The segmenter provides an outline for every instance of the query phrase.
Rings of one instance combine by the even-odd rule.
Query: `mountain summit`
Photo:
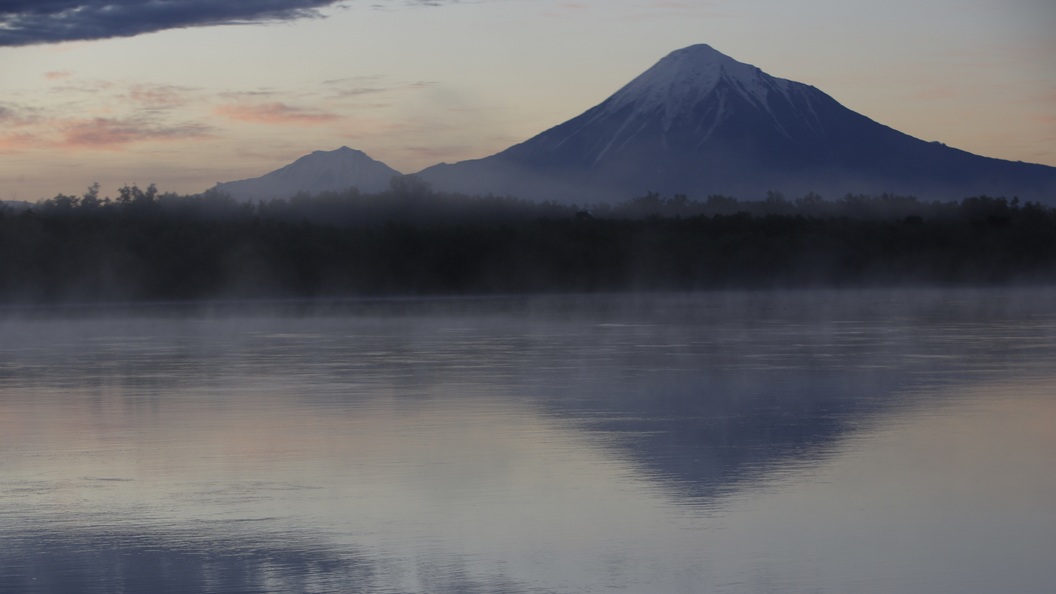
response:
[[[626,108],[632,108],[631,119],[641,121],[659,115],[664,131],[669,131],[678,124],[677,120],[689,114],[717,90],[724,95],[732,91],[765,110],[771,93],[779,95],[787,94],[791,82],[770,77],[756,67],[738,62],[706,45],[701,44],[673,52],[652,68],[633,80],[610,98],[593,117],[600,118],[619,113]],[[724,114],[720,110],[710,114],[717,122]]]
[[[978,194],[1004,195],[1043,200],[1056,196],[1056,168],[987,158],[908,136],[844,107],[813,86],[774,77],[701,44],[674,51],[600,104],[571,120],[488,158],[430,167],[418,174],[439,189],[478,193],[512,194],[527,198],[573,201],[621,200],[650,191],[682,193],[701,199],[711,194],[728,194],[747,199],[759,198],[771,190],[797,195],[812,191],[834,198],[849,193],[898,193],[945,199]]]
[[[379,161],[373,159],[361,151],[344,146],[333,151],[315,151],[277,170],[256,178],[215,184],[213,190],[228,194],[237,200],[267,200],[275,198],[288,198],[302,192],[316,194],[329,191],[342,191],[354,187],[365,193],[378,192],[387,189],[391,179],[402,174]]]

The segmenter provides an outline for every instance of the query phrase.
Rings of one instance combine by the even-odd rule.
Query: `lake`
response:
[[[1017,290],[903,290],[367,300],[363,301],[163,304],[128,307],[11,308],[0,311],[0,593],[362,592],[366,593],[1043,592],[1056,583],[1056,290]]]

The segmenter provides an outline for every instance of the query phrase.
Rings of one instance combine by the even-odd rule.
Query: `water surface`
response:
[[[0,322],[0,592],[790,592],[947,592],[1046,591],[1056,579],[1050,554],[1056,547],[1056,479],[1050,460],[1056,443],[1056,316],[1049,291],[891,291],[364,301],[331,303],[210,304],[7,310]]]

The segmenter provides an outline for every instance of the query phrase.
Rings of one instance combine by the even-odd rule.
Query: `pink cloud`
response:
[[[17,133],[0,136],[0,153],[16,153],[40,147],[48,144],[34,135],[22,133]]]
[[[49,71],[44,73],[44,78],[48,80],[59,80],[69,78],[75,74],[71,71],[67,70],[63,70],[61,71]]]
[[[59,145],[66,148],[82,148],[89,147],[103,149],[116,149],[127,144],[148,141],[161,141],[205,138],[210,136],[209,128],[199,124],[187,124],[180,126],[159,126],[132,120],[123,120],[107,118],[94,118],[83,120],[69,120],[62,125],[62,140]]]
[[[34,131],[34,127],[40,122],[40,118],[32,114],[26,115],[24,109],[16,109],[0,106],[0,122],[8,133],[0,135],[0,153],[7,154],[21,152],[45,146],[49,144]]]
[[[221,105],[214,110],[216,114],[230,119],[244,122],[264,124],[305,124],[310,125],[326,123],[341,119],[338,115],[332,113],[312,110],[291,106],[278,102],[261,104],[232,103]]]

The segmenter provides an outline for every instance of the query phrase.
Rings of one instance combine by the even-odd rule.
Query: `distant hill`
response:
[[[267,200],[277,198],[288,198],[302,192],[316,194],[328,191],[342,191],[354,186],[364,193],[378,192],[388,188],[391,179],[402,174],[381,162],[373,159],[361,151],[344,146],[333,151],[315,151],[279,169],[256,178],[215,184],[213,190],[227,194],[240,201]]]
[[[10,209],[15,212],[20,212],[33,207],[34,203],[26,201],[14,200],[0,200],[0,208],[5,208]]]
[[[833,199],[848,193],[901,193],[928,199],[953,199],[982,194],[1011,196],[1052,203],[1056,200],[1056,167],[986,158],[937,143],[922,141],[876,122],[845,107],[813,86],[770,76],[754,66],[738,62],[706,45],[695,45],[671,53],[600,104],[581,115],[488,158],[431,166],[417,175],[440,190],[517,195],[524,198],[582,202],[623,200],[653,190],[667,195],[682,193],[701,200],[714,193],[758,200],[772,190],[795,196],[813,191]]]

